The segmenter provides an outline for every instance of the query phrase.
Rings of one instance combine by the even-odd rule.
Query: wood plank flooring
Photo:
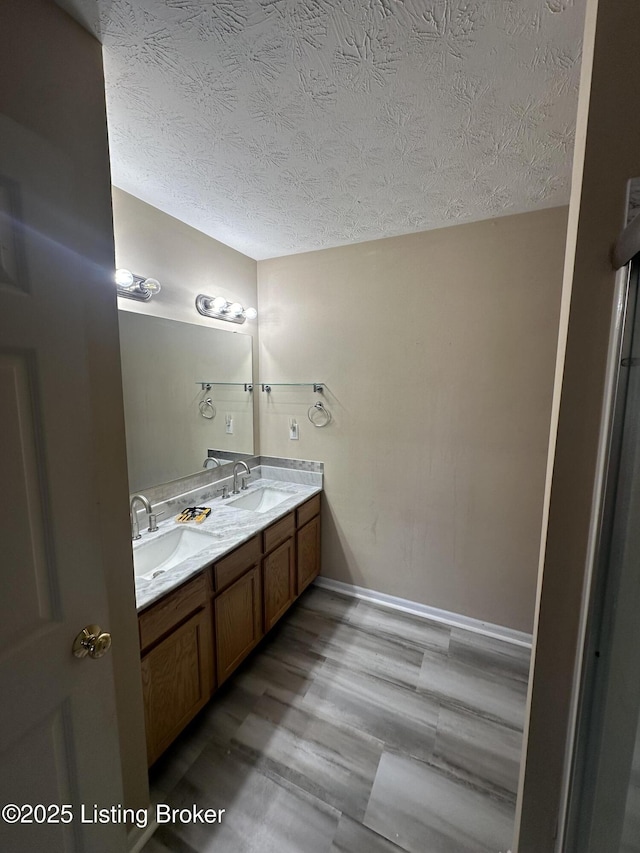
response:
[[[173,824],[160,826],[143,853],[452,853],[505,853],[511,846],[530,650],[332,593],[312,586],[152,770],[152,797],[175,808],[192,806],[227,809],[220,825]]]

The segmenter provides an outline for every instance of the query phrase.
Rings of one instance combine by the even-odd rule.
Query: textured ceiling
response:
[[[256,259],[406,233],[561,204],[568,202],[584,10],[582,0],[97,0],[68,0],[60,2],[93,25],[104,46],[113,179],[117,186]]]

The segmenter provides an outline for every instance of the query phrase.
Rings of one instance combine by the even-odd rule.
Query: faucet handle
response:
[[[153,512],[149,514],[149,523],[148,532],[156,532],[158,529],[157,523],[157,519],[166,514],[164,510],[160,512]]]
[[[250,473],[242,475],[241,476],[242,483],[241,490],[248,490],[247,481],[250,479],[251,475]]]
[[[225,484],[221,488],[216,490],[214,493],[214,495],[222,494],[222,499],[224,500],[228,498],[229,498],[229,486]]]

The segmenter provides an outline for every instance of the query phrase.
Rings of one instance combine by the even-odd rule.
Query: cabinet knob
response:
[[[88,656],[94,659],[100,658],[110,649],[112,641],[111,633],[102,631],[99,625],[88,625],[77,635],[74,641],[72,649],[74,655],[79,658],[83,658]]]

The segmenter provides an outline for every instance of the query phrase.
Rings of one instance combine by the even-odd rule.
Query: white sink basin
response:
[[[144,579],[149,579],[159,574],[166,572],[186,559],[197,554],[211,546],[216,538],[212,534],[200,530],[185,528],[174,528],[167,532],[140,544],[133,549],[134,575]]]
[[[291,497],[291,494],[267,487],[263,487],[251,491],[247,494],[237,498],[228,501],[226,505],[236,508],[258,512],[265,512],[273,508]]]

